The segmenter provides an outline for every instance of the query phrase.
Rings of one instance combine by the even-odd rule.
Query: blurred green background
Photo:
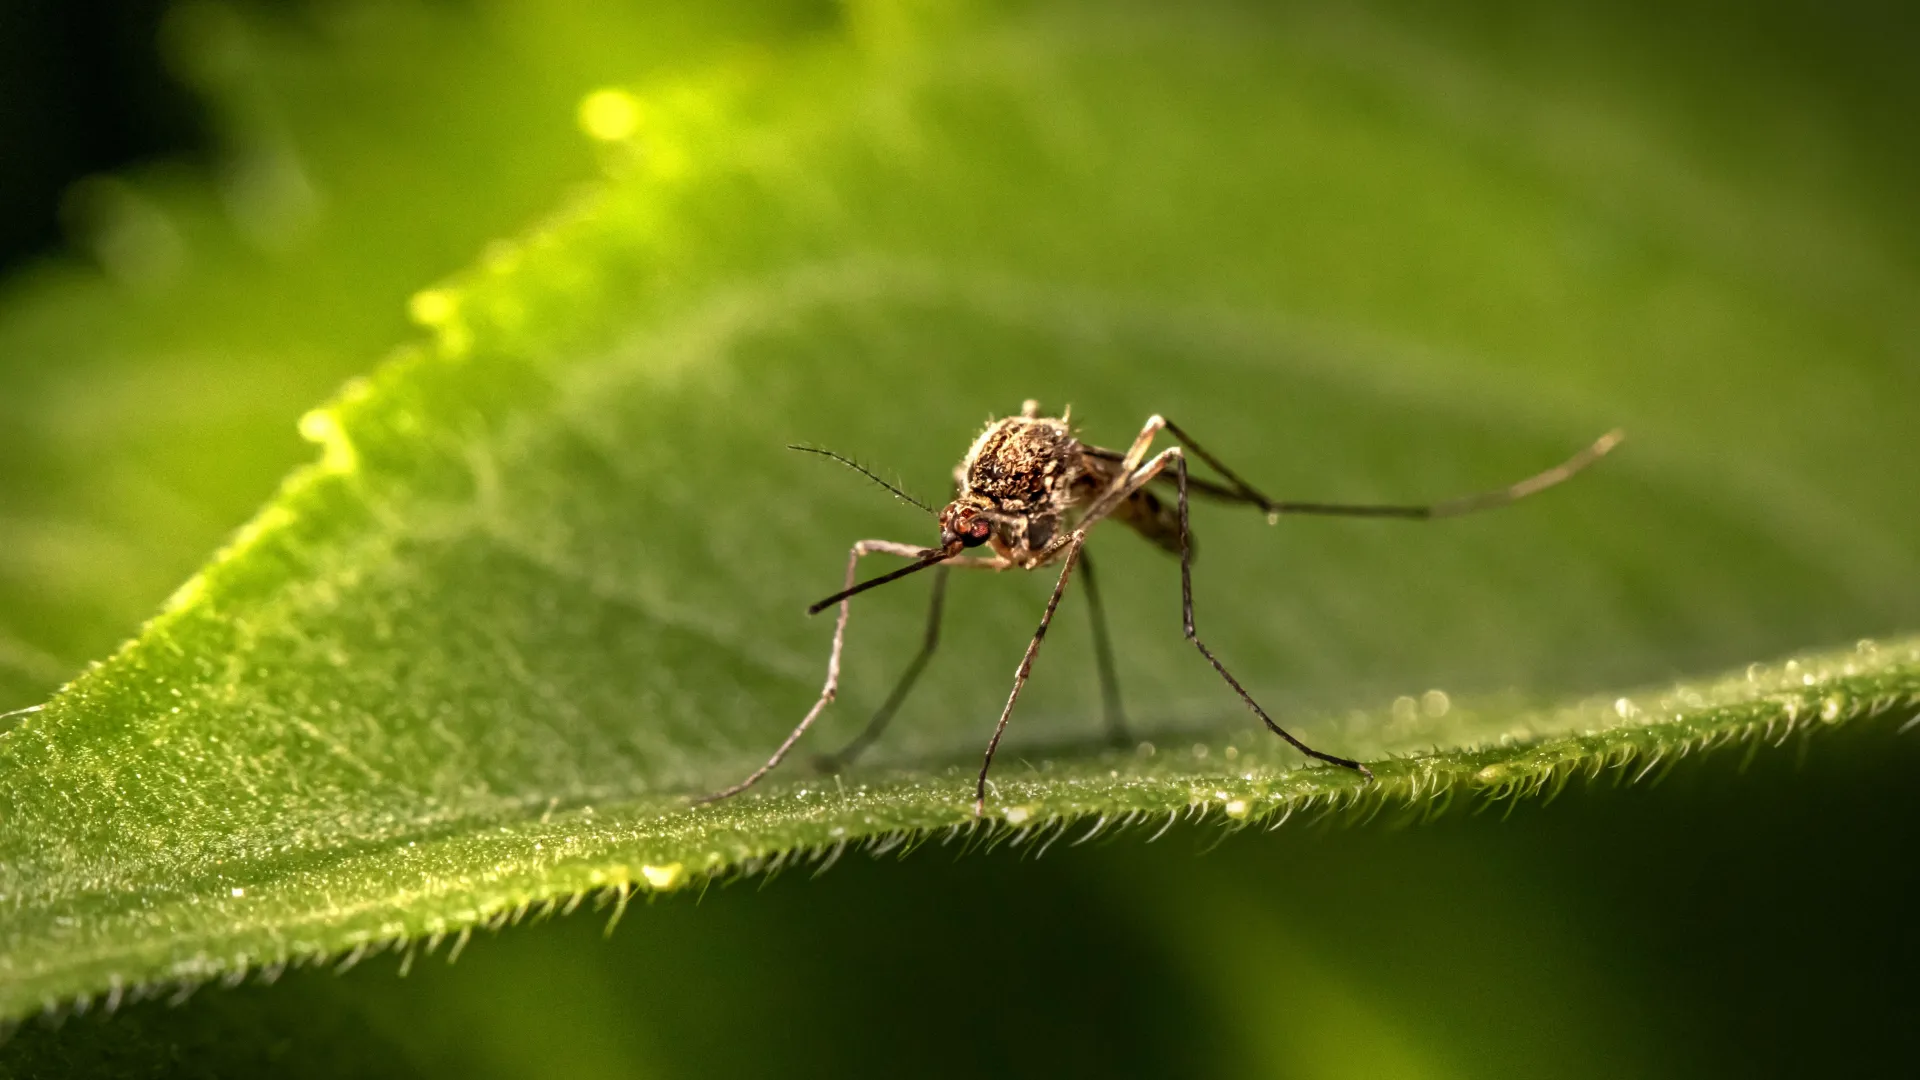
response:
[[[1121,1075],[1732,1075],[1891,1072],[1911,1057],[1913,929],[1914,738],[1870,745],[1843,740],[1679,770],[1660,786],[1595,791],[1405,830],[1293,828],[1236,837],[1196,859],[1213,836],[1185,831],[1027,857],[923,852],[897,864],[848,858],[822,879],[745,883],[632,911],[609,942],[591,913],[475,940],[455,966],[424,960],[400,980],[392,958],[119,1011],[22,1026],[0,1053],[18,1075],[739,1075],[755,1073]],[[407,298],[563,205],[609,163],[574,123],[582,94],[847,33],[848,12],[829,4],[664,7],[588,15],[505,1],[480,4],[185,4],[88,13],[14,7],[4,103],[9,264],[0,317],[0,710],[30,704],[127,638],[310,451],[295,435],[296,418],[408,336]],[[1407,147],[1503,175],[1579,176],[1602,222],[1617,182],[1623,227],[1551,238],[1557,256],[1618,277],[1655,273],[1692,236],[1759,295],[1778,294],[1846,360],[1774,371],[1711,355],[1665,379],[1651,413],[1680,430],[1697,399],[1750,421],[1725,456],[1760,447],[1833,480],[1823,505],[1796,491],[1784,502],[1840,566],[1826,603],[1804,575],[1774,609],[1754,600],[1717,624],[1711,587],[1685,599],[1690,654],[1583,658],[1582,674],[1646,678],[1920,626],[1920,584],[1913,580],[1911,457],[1849,460],[1842,416],[1887,429],[1920,404],[1920,218],[1913,29],[1895,4],[1480,5],[1277,8],[1279,25],[1342,77],[1301,83],[1303,96],[1404,125]],[[1441,292],[1405,319],[1440,348],[1520,316],[1460,309]],[[1389,156],[1374,182],[1470,239],[1445,190],[1397,190]],[[1357,152],[1328,131],[1317,153]],[[1355,272],[1393,264],[1369,250]],[[1661,536],[1634,537],[1657,562]]]

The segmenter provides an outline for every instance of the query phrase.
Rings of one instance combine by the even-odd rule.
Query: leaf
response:
[[[1697,171],[1656,132],[1628,126],[1610,151],[1569,150],[1557,132],[1615,117],[1575,94],[1534,99],[1446,66],[1379,66],[1381,27],[1304,17],[1046,11],[897,24],[860,8],[840,39],[631,86],[638,135],[610,146],[606,186],[411,307],[434,332],[301,425],[321,454],[125,649],[0,740],[0,890],[10,902],[0,992],[3,1013],[379,948],[456,948],[472,927],[597,899],[937,835],[1043,843],[1085,817],[1085,829],[1216,813],[1250,823],[1305,808],[1429,807],[1449,796],[1527,791],[1631,762],[1630,776],[1704,746],[1771,741],[1826,723],[1879,731],[1920,694],[1920,644],[1902,638],[1618,699],[1611,690],[1913,624],[1913,514],[1858,463],[1899,460],[1906,432],[1888,411],[1857,406],[1898,395],[1908,273],[1859,221],[1795,214],[1795,197]],[[1538,469],[1615,423],[1634,441],[1579,484],[1505,513],[1438,526],[1257,520],[1205,511],[1197,601],[1201,630],[1256,693],[1312,741],[1378,762],[1379,784],[1309,768],[1248,721],[1180,637],[1174,567],[1126,536],[1097,540],[1132,718],[1151,751],[1102,752],[1083,627],[1065,610],[997,766],[993,824],[973,825],[968,777],[1048,583],[1014,577],[955,581],[943,651],[870,769],[830,782],[794,764],[762,793],[703,810],[685,804],[760,762],[815,695],[829,627],[795,612],[837,584],[846,544],[861,536],[927,537],[928,524],[853,476],[779,449],[804,440],[881,462],[931,498],[979,422],[1027,397],[1067,403],[1093,440],[1122,445],[1150,412],[1168,413],[1269,489],[1307,498],[1427,498],[1486,487]],[[843,698],[814,745],[850,737],[913,651],[924,581],[857,604]],[[1520,109],[1532,138],[1492,151],[1421,80]],[[1749,256],[1793,246],[1821,253],[1819,267]]]

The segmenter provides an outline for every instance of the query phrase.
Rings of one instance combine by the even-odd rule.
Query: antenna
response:
[[[854,461],[830,450],[797,444],[789,444],[789,449],[815,454],[832,459],[858,472],[890,492],[899,499],[919,508],[931,516],[938,517],[938,513],[934,509],[892,484],[883,479],[865,467]]]

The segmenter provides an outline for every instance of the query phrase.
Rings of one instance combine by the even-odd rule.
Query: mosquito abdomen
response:
[[[1164,550],[1177,555],[1181,550],[1179,520],[1177,508],[1157,496],[1153,491],[1142,488],[1125,499],[1116,507],[1111,516],[1127,525]],[[1193,538],[1189,536],[1189,550],[1193,548]]]

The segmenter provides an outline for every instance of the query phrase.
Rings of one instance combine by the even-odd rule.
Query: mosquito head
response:
[[[957,544],[965,548],[978,547],[987,542],[992,535],[994,519],[991,513],[980,507],[972,506],[965,499],[954,501],[942,510],[939,516],[941,527],[941,544],[943,548],[951,549]]]

